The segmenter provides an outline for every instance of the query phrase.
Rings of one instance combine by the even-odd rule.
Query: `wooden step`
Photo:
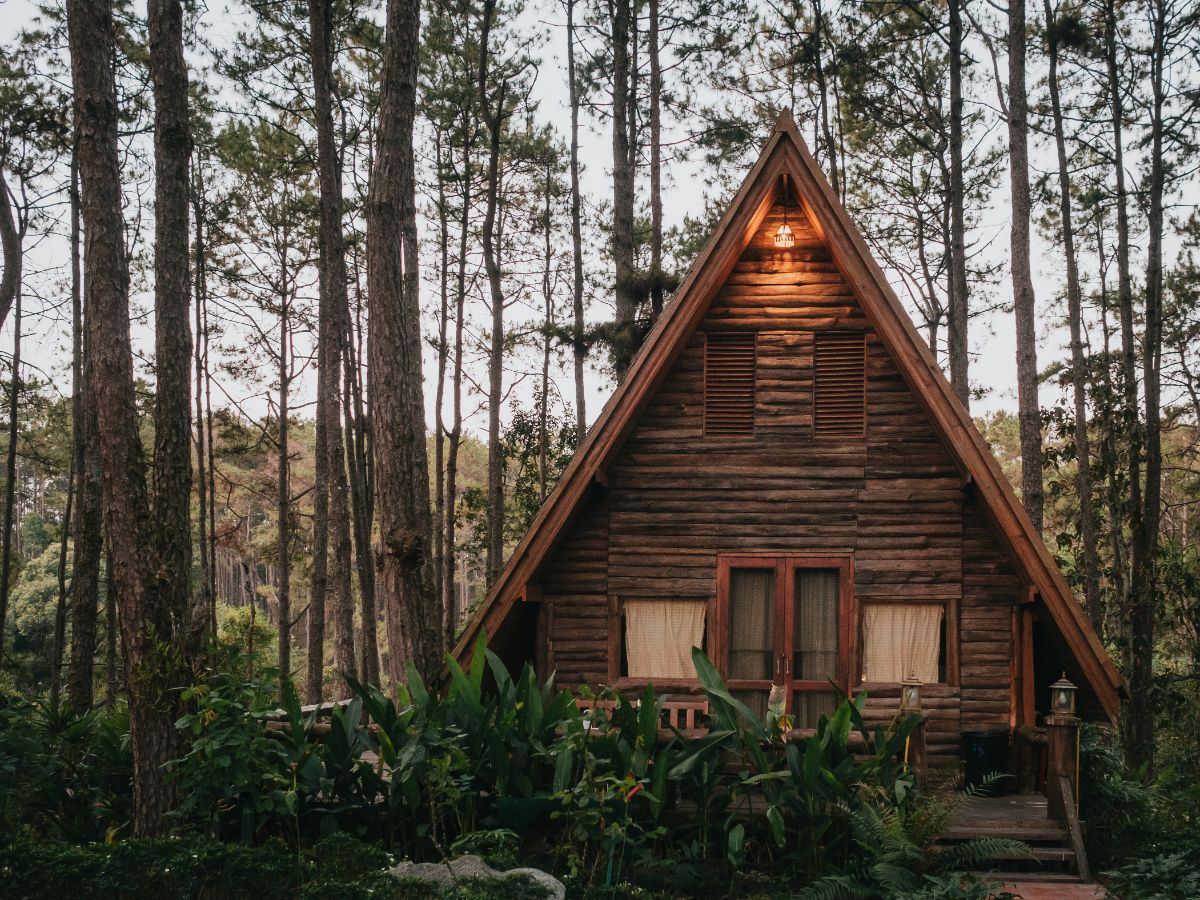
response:
[[[962,841],[984,838],[1006,838],[1028,842],[1033,841],[1064,843],[1068,842],[1068,833],[1061,825],[1050,820],[1028,820],[1009,822],[953,822],[941,835],[941,840]]]

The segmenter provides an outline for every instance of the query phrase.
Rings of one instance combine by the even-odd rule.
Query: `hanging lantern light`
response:
[[[783,176],[784,196],[784,220],[777,230],[774,236],[774,245],[779,248],[790,248],[794,246],[795,242],[795,236],[788,222],[788,203],[789,197],[786,174]]]
[[[1051,707],[1053,715],[1062,716],[1073,716],[1075,712],[1077,687],[1066,678],[1064,671],[1061,678],[1050,686],[1051,694]]]

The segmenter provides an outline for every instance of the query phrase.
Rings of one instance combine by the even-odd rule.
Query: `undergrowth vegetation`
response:
[[[950,853],[929,852],[951,806],[945,796],[918,791],[903,749],[919,718],[910,715],[870,730],[862,716],[866,695],[844,700],[810,737],[785,741],[788,722],[779,708],[760,718],[731,695],[709,660],[698,650],[694,660],[710,706],[710,733],[696,740],[662,732],[662,698],[648,688],[637,698],[612,693],[612,711],[580,712],[573,694],[538,682],[529,666],[515,677],[480,645],[468,671],[451,661],[449,691],[434,692],[413,672],[393,697],[354,683],[355,697],[322,722],[304,714],[292,689],[275,696],[276,673],[263,669],[249,679],[217,674],[184,692],[190,710],[177,724],[189,737],[187,752],[173,763],[178,840],[152,842],[128,841],[130,760],[126,724],[120,712],[72,716],[39,703],[16,701],[0,712],[0,817],[6,844],[0,874],[19,896],[62,896],[69,887],[38,880],[38,870],[67,873],[97,896],[316,896],[321,891],[408,897],[384,871],[392,857],[434,862],[472,851],[500,869],[528,863],[562,875],[576,896],[626,896],[632,891],[667,896],[753,895],[805,888],[814,896],[989,897],[993,888],[958,874],[1011,847],[994,841],[963,845]],[[866,753],[850,749],[851,732],[866,736]],[[331,862],[339,853],[356,864]]]

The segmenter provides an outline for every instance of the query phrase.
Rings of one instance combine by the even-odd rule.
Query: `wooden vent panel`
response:
[[[866,379],[865,354],[865,333],[816,333],[814,343],[814,433],[819,436],[861,436],[865,433]]]
[[[705,369],[704,431],[709,436],[753,435],[754,431],[756,360],[756,332],[738,332],[734,333],[711,333],[706,336]]]

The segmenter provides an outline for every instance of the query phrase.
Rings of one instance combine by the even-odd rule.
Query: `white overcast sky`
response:
[[[973,321],[971,340],[974,356],[971,381],[988,389],[988,396],[972,405],[975,415],[1001,408],[1015,409],[1015,344],[1012,314],[999,313]],[[557,8],[540,20],[552,26],[548,41],[541,50],[542,64],[535,96],[542,97],[539,116],[563,129],[568,121],[562,20]],[[1049,327],[1048,301],[1063,277],[1057,248],[1045,244],[1035,230],[1033,237],[1035,278],[1040,311],[1039,366],[1044,369],[1049,362],[1065,356],[1065,333],[1060,327]],[[35,366],[54,377],[66,389],[65,325],[34,321],[22,354]],[[701,182],[700,162],[669,166],[664,203],[668,225],[703,211],[703,195],[693,187]],[[611,145],[607,131],[598,131],[595,123],[588,123],[581,137],[586,190],[597,197],[610,197],[609,181]],[[1007,186],[1002,183],[994,193],[995,203],[987,213],[978,238],[990,246],[989,252],[1003,260],[1008,240]],[[10,42],[36,12],[31,0],[0,0],[0,41]],[[65,243],[51,240],[33,252],[27,268],[33,270],[65,260]],[[607,378],[593,370],[589,393],[589,418],[594,419],[612,387]],[[135,322],[135,343],[144,350],[152,344],[149,322]],[[1053,404],[1059,388],[1052,385],[1042,387],[1042,404]],[[1035,167],[1052,161],[1044,148],[1034,147],[1033,162]],[[214,29],[232,28],[229,18],[209,13]],[[6,353],[11,344],[11,321],[0,336],[0,348]],[[1010,295],[1007,271],[994,290],[1001,298]],[[426,362],[427,405],[432,405],[432,364]],[[574,396],[567,372],[558,373],[562,392]],[[481,433],[486,427],[486,420],[476,412],[472,425]],[[998,120],[992,123],[998,137],[1004,128]],[[477,401],[464,403],[467,410],[475,408]],[[256,408],[252,398],[248,408]],[[213,9],[222,1],[214,0]]]

